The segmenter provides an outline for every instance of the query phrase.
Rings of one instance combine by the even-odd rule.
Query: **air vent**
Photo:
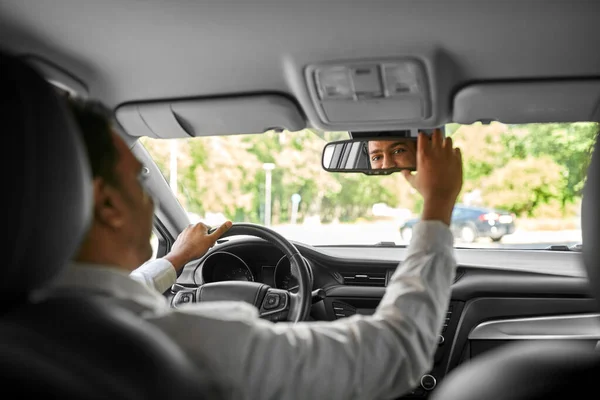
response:
[[[464,275],[464,271],[457,270],[456,274],[455,275],[454,283],[455,283]]]
[[[339,283],[343,283],[343,278],[341,274],[339,272],[335,271],[331,271],[331,273],[335,280],[339,282]]]
[[[344,280],[344,285],[355,286],[386,287],[386,272],[342,272],[342,276]]]
[[[446,331],[451,319],[452,314],[452,310],[453,306],[451,305],[450,305],[446,315],[446,317],[443,325],[442,332],[443,333]]]
[[[334,302],[332,303],[334,314],[336,319],[338,319],[351,316],[355,314],[356,314],[356,309],[353,307],[345,303],[338,302]]]

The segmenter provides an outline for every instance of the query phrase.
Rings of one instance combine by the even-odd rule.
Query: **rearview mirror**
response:
[[[370,175],[385,175],[404,170],[417,171],[416,159],[417,137],[409,137],[387,136],[389,137],[360,138],[331,142],[324,147],[322,158],[322,167],[328,172],[358,172]]]

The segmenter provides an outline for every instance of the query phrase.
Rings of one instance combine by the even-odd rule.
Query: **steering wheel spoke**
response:
[[[171,301],[171,306],[174,308],[178,308],[178,307],[186,304],[195,303],[197,300],[197,289],[183,289],[176,292]]]
[[[258,308],[259,308],[260,317],[274,321],[278,321],[287,320],[288,314],[290,307],[290,293],[284,290],[270,288],[267,292]]]

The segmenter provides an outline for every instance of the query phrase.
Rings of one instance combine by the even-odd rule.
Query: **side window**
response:
[[[167,242],[164,237],[158,229],[154,228],[150,239],[150,243],[152,247],[152,255],[150,259],[151,260],[161,257],[165,255],[167,251]]]
[[[159,247],[159,240],[157,235],[156,232],[153,231],[151,236],[150,241],[152,248],[152,256],[149,260],[153,260],[157,258],[157,255]]]
[[[150,244],[152,247],[152,256],[149,260],[154,260],[167,254],[167,250],[169,243],[160,229],[155,225],[152,231],[152,235],[150,238]]]

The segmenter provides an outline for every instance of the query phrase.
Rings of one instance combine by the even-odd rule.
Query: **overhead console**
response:
[[[429,81],[425,66],[420,60],[413,58],[398,59],[351,62],[340,62],[309,66],[306,70],[306,77],[310,94],[322,122],[331,125],[351,124],[360,123],[376,123],[391,124],[400,122],[407,123],[417,123],[432,118],[432,105]]]
[[[401,48],[383,55],[375,48],[357,50],[351,53],[342,49],[330,51],[327,56],[310,54],[291,56],[286,60],[286,72],[291,91],[298,100],[313,126],[324,131],[382,131],[417,128],[428,129],[436,128],[448,122],[452,88],[459,79],[459,70],[453,60],[442,49],[427,47]]]

